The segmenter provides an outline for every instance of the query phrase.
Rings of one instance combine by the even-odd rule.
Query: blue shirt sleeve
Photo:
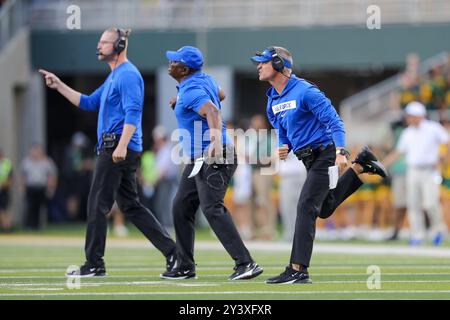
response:
[[[331,134],[334,142],[337,147],[345,147],[345,130],[343,122],[337,113],[331,102],[320,90],[315,87],[307,89],[304,97],[304,101],[309,109],[317,118],[324,125],[331,130]]]
[[[121,100],[123,111],[124,109],[125,117],[124,124],[130,124],[136,126],[140,123],[142,117],[143,103],[143,98],[144,92],[142,80],[140,76],[136,73],[131,71],[122,73],[118,85],[121,96]]]
[[[91,111],[98,111],[100,107],[101,101],[101,97],[103,90],[105,86],[105,83],[98,88],[90,95],[89,96],[87,95],[81,94],[79,108],[84,110]]]
[[[182,99],[185,103],[186,107],[193,110],[198,113],[200,109],[206,102],[210,101],[212,102],[210,97],[206,91],[206,90],[199,86],[192,86],[185,91]]]
[[[280,124],[275,115],[274,116],[270,103],[267,108],[267,114],[269,121],[274,128],[277,129],[278,133],[279,146],[281,146],[285,144],[288,145],[289,151],[292,149],[292,145],[287,136],[287,132],[285,128]]]

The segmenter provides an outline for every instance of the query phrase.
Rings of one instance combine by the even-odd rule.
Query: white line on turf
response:
[[[43,276],[35,275],[22,275],[4,276],[0,276],[0,279],[59,279],[66,279],[67,277],[64,274],[60,275]],[[449,276],[450,273],[444,272],[413,273],[395,273],[383,272],[382,275],[385,276],[399,276],[403,277],[422,276]],[[315,273],[312,275],[315,279],[317,277],[344,276],[361,276],[368,277],[364,269],[364,272],[356,273]],[[151,275],[113,275],[109,274],[106,278],[152,278],[158,277],[160,276],[155,274]],[[200,274],[199,277],[204,278],[225,278],[228,276],[224,274],[211,275],[207,274],[203,275]],[[88,278],[82,278],[85,279],[90,279]]]
[[[365,244],[317,243],[314,247],[314,253],[324,253],[368,255],[422,256],[437,257],[450,257],[450,248],[441,247],[439,248],[427,246],[419,247],[413,247],[405,245]],[[75,238],[31,236],[8,236],[6,237],[1,237],[1,246],[13,245],[18,246],[28,246],[31,244],[35,247],[43,246],[48,247],[83,247],[83,237]],[[253,241],[246,242],[247,248],[251,251],[280,252],[289,252],[291,249],[291,243],[275,242]],[[146,242],[135,239],[109,239],[108,244],[108,248],[121,248],[140,249],[153,247]],[[196,250],[210,250],[223,249],[219,241],[198,241],[196,244]]]
[[[387,265],[379,264],[380,268],[385,269],[400,269],[404,270],[411,269],[426,269],[449,270],[450,272],[450,266],[440,265]],[[58,272],[65,271],[64,267],[59,268],[34,268],[4,269],[0,268],[0,274],[5,273],[25,273],[34,272],[38,273],[51,272]],[[123,271],[161,271],[164,267],[146,267],[144,268],[140,267],[128,268],[116,267],[107,268],[108,271],[118,272]],[[311,270],[334,269],[352,269],[352,270],[360,268],[364,269],[364,274],[366,271],[367,264],[360,264],[362,265],[338,266],[314,266],[309,269]],[[231,272],[232,266],[226,267],[209,267],[203,266],[196,269],[205,271],[210,270],[228,270]],[[278,266],[262,266],[266,270],[278,270],[282,267]]]
[[[320,295],[333,294],[331,295],[340,294],[366,294],[370,295],[381,294],[450,294],[450,290],[347,290],[349,291],[341,290],[338,291],[329,290],[325,291],[225,291],[217,292],[219,291],[211,292],[207,291],[199,292],[201,291],[191,292],[169,292],[165,291],[159,292],[152,291],[146,292],[116,292],[110,293],[102,292],[88,293],[90,292],[56,293],[36,293],[32,294],[24,293],[0,293],[0,297],[4,297],[45,296],[94,296],[145,296],[168,295],[229,295],[236,295],[240,294],[245,295],[288,295],[297,297],[300,295]],[[296,286],[300,288],[305,286]]]
[[[16,290],[33,291],[58,291],[66,289],[64,288],[44,288],[46,287],[38,288],[30,288],[24,287],[26,288],[13,288]]]
[[[128,285],[134,285],[138,286],[141,285],[170,286],[193,287],[208,286],[231,285],[236,286],[243,285],[247,285],[250,283],[245,281],[239,282],[222,281],[208,282],[180,282],[158,281],[134,281],[130,282],[118,281],[116,282],[83,282],[80,284],[82,287],[101,286]],[[4,288],[21,287],[55,286],[56,287],[61,286],[65,288],[66,284],[65,282],[51,283],[13,283],[1,283],[0,287]],[[450,280],[382,280],[381,283],[450,283]],[[368,280],[341,280],[337,281],[314,281],[314,284],[353,284],[366,283]],[[266,285],[265,282],[252,281],[251,285]],[[191,279],[186,281],[192,281]]]

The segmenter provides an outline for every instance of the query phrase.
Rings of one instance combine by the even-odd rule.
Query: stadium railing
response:
[[[360,143],[364,142],[378,143],[382,142],[391,122],[401,117],[401,110],[392,108],[392,93],[398,90],[400,81],[401,72],[387,79],[356,94],[343,100],[340,105],[340,113],[347,127],[351,133],[349,142]],[[446,64],[450,55],[446,52],[442,52],[421,62],[419,67],[418,74],[419,77],[425,76],[434,66]],[[437,114],[435,115],[431,114],[430,117],[436,118]]]
[[[156,1],[134,0],[97,1],[79,0],[74,3],[79,6],[81,10],[83,29],[103,29],[110,25],[112,20],[119,25],[124,25],[137,29],[170,29],[183,28],[187,29],[210,28],[231,28],[242,27],[247,28],[286,26],[323,26],[356,25],[366,26],[366,22],[371,12],[368,8],[372,5],[374,1],[364,0],[250,0],[245,1],[237,0],[212,0]],[[450,0],[436,0],[432,1],[424,0],[380,0],[376,3],[380,10],[382,24],[425,23],[450,22]],[[31,2],[32,28],[57,29],[64,29],[67,16],[67,7],[72,3],[58,0],[43,0]]]

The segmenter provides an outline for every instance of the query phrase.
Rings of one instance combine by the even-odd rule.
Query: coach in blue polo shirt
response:
[[[251,59],[257,66],[259,80],[269,82],[272,86],[267,92],[268,99],[267,106],[267,116],[273,126],[277,130],[280,144],[278,151],[279,158],[284,161],[291,149],[304,164],[307,170],[307,177],[301,192],[297,208],[297,216],[290,263],[280,275],[270,278],[266,282],[271,284],[282,283],[310,283],[308,269],[310,263],[315,233],[315,222],[317,217],[326,218],[332,214],[338,205],[362,185],[358,175],[364,172],[386,176],[386,170],[366,146],[357,156],[351,168],[345,171],[338,181],[337,186],[330,189],[329,168],[335,165],[343,172],[346,167],[349,154],[345,147],[345,132],[343,123],[330,101],[315,85],[292,74],[293,59],[289,51],[281,47],[270,47],[261,52],[257,52]]]
[[[90,95],[84,95],[70,88],[52,73],[44,70],[39,71],[44,75],[47,86],[56,90],[76,106],[84,110],[99,112],[97,133],[98,139],[97,150],[98,156],[88,200],[88,215],[85,247],[86,263],[78,270],[71,270],[68,275],[89,276],[104,276],[106,272],[103,258],[104,254],[107,230],[107,221],[106,216],[110,211],[115,201],[128,219],[166,256],[166,270],[172,269],[176,260],[176,245],[151,212],[139,202],[136,180],[136,174],[142,149],[142,131],[141,126],[144,92],[144,84],[140,72],[126,57],[126,50],[128,39],[128,31],[116,28],[110,28],[103,33],[97,47],[98,60],[107,62],[111,68],[111,72],[103,84]]]
[[[223,202],[224,196],[231,178],[237,166],[234,148],[230,139],[226,133],[226,128],[221,118],[221,106],[220,102],[225,96],[212,77],[202,72],[203,56],[199,49],[191,46],[185,46],[176,51],[167,51],[166,55],[169,61],[169,68],[168,73],[179,83],[177,99],[172,101],[172,107],[175,113],[181,133],[182,144],[184,153],[191,159],[191,163],[187,165],[183,172],[178,191],[174,199],[173,206],[174,224],[178,249],[177,267],[160,275],[164,279],[183,279],[195,277],[194,246],[195,222],[195,215],[199,205],[211,227],[226,250],[235,261],[236,267],[228,279],[235,280],[254,278],[264,271],[255,263],[241,239],[228,211]],[[197,171],[193,163],[197,158]],[[203,164],[201,158],[206,158]]]

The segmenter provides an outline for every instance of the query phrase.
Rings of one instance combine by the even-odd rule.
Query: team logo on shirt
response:
[[[296,107],[296,100],[290,100],[292,101],[288,101],[275,105],[272,106],[272,110],[274,114],[290,109],[295,109]]]

